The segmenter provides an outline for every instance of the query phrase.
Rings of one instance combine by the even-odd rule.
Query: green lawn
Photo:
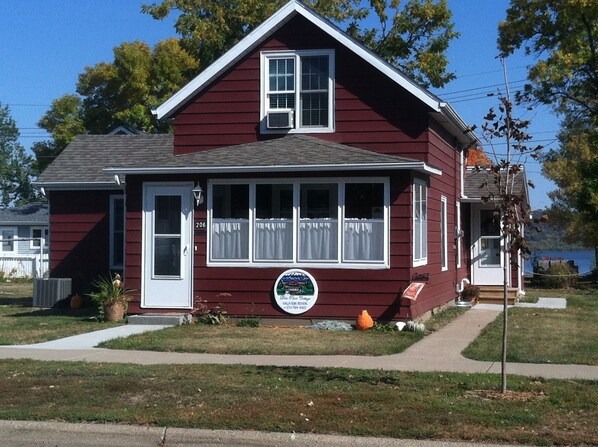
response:
[[[25,283],[0,283],[0,345],[12,345],[37,343],[111,327],[119,323],[99,323],[91,319],[97,312],[92,308],[86,308],[75,311],[67,308],[57,309],[41,309],[32,307],[32,282]]]
[[[350,331],[326,331],[310,329],[302,327],[273,327],[263,326],[256,328],[236,327],[233,322],[218,326],[194,324],[175,327],[155,332],[150,332],[122,339],[113,340],[103,343],[101,347],[113,349],[122,349],[185,352],[231,354],[327,355],[387,355],[401,352],[424,336],[413,332]],[[431,330],[436,330],[461,315],[462,310],[453,308],[436,315],[426,325]]]
[[[286,368],[212,365],[167,365],[151,366],[58,362],[16,361],[0,361],[0,418],[22,420],[57,420],[71,422],[123,423],[145,425],[294,432],[333,433],[362,436],[456,440],[501,443],[520,443],[542,445],[598,445],[598,382],[541,380],[510,376],[508,399],[499,399],[491,392],[499,386],[499,376],[478,374],[414,373],[290,367]]]
[[[561,310],[522,308],[513,308],[509,310],[508,361],[530,363],[564,363],[598,365],[598,291],[593,290],[587,291],[576,290],[570,291],[538,290],[530,294],[546,297],[567,297],[567,309]],[[463,353],[468,358],[490,361],[500,361],[502,333],[502,313],[482,333]]]

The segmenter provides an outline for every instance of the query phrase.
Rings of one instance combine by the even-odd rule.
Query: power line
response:
[[[497,70],[492,70],[483,72],[475,73],[471,73],[458,76],[457,75],[457,79],[468,77],[478,76],[487,74],[496,73],[501,73],[504,71],[501,69],[495,69]],[[511,67],[507,68],[508,71],[510,71],[523,68],[527,68],[529,66],[525,65],[521,65],[523,66]]]

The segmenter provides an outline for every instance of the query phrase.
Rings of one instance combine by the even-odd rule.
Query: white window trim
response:
[[[49,236],[49,232],[48,227],[42,226],[33,226],[35,227],[30,227],[30,249],[38,250],[41,247],[33,244],[37,241],[38,243],[40,238],[35,238],[33,234],[34,230],[40,230],[41,232],[42,237],[46,241],[47,241]],[[48,243],[44,242],[44,248],[47,248]]]
[[[412,216],[413,240],[412,247],[413,263],[413,267],[417,267],[427,265],[428,261],[427,255],[428,251],[426,246],[426,256],[424,257],[418,258],[415,252],[415,246],[416,248],[415,240],[416,236],[415,231],[415,205],[416,207],[415,198],[416,197],[415,190],[416,187],[423,186],[426,197],[426,207],[427,209],[428,193],[428,183],[420,178],[414,178],[412,186],[413,187],[412,202]],[[420,235],[420,247],[423,247],[423,230]],[[428,220],[428,211],[426,208],[426,223]],[[427,231],[427,225],[426,227],[426,233]]]
[[[260,61],[260,133],[265,134],[310,133],[331,133],[335,132],[335,115],[334,111],[335,107],[335,51],[332,49],[323,49],[321,50],[274,51],[261,52]],[[300,85],[301,77],[300,72],[301,68],[300,57],[317,56],[323,56],[325,55],[329,57],[329,74],[328,89],[329,93],[328,106],[328,127],[300,127],[300,114],[299,105]],[[290,129],[268,129],[266,122],[266,115],[269,109],[266,97],[268,90],[269,77],[267,76],[268,68],[268,60],[271,58],[286,58],[292,57],[295,58],[295,93],[296,97],[295,106],[295,126]]]
[[[213,179],[208,181],[207,217],[208,222],[207,241],[206,265],[210,267],[224,267],[293,268],[297,267],[310,268],[355,269],[390,269],[390,179],[386,177],[375,177],[355,178],[316,178],[282,179]],[[382,183],[384,187],[384,252],[382,261],[344,261],[343,231],[345,222],[344,213],[344,186],[348,183]],[[338,200],[338,255],[336,261],[298,261],[299,196],[300,190],[299,185],[307,183],[336,183],[339,189]],[[255,261],[254,256],[254,229],[255,189],[256,184],[292,184],[294,201],[293,212],[293,261]],[[249,184],[249,251],[248,260],[212,260],[211,255],[211,236],[213,205],[212,200],[212,187],[218,184]]]
[[[18,253],[18,231],[17,227],[10,227],[0,227],[0,255],[9,255]],[[2,246],[4,241],[2,231],[12,230],[13,234],[12,243],[14,249],[10,251],[4,250]]]
[[[456,264],[456,268],[461,268],[461,259],[462,255],[461,248],[462,241],[461,230],[461,202],[457,200],[456,205],[456,235],[455,239],[457,256]]]
[[[441,213],[440,217],[441,233],[441,271],[448,271],[448,234],[447,230],[448,226],[447,224],[448,214],[448,202],[446,196],[441,196],[441,207],[440,211]]]
[[[125,240],[126,231],[125,222],[123,222],[123,265],[118,265],[114,263],[114,242],[114,229],[115,225],[114,218],[114,209],[116,200],[123,199],[123,218],[125,221],[126,211],[126,205],[125,196],[121,194],[117,195],[110,195],[109,216],[109,264],[111,270],[120,270],[124,269],[124,265],[125,249],[126,245]]]

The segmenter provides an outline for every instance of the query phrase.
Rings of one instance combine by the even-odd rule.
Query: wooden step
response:
[[[480,295],[479,302],[489,304],[503,304],[504,297],[503,296],[503,286],[478,285],[480,291]],[[508,296],[508,305],[514,305],[518,300],[518,288],[509,288],[507,292]]]

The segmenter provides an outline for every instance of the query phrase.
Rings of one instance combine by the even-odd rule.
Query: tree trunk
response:
[[[507,373],[506,369],[507,357],[508,322],[508,272],[510,264],[507,259],[507,252],[505,249],[503,252],[504,257],[503,262],[503,323],[502,345],[501,366],[501,389],[502,393],[506,393],[507,389]],[[505,241],[505,247],[507,242]]]

